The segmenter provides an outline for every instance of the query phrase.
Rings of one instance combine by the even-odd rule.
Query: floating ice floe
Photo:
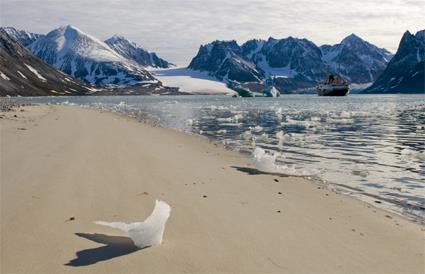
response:
[[[217,118],[215,119],[219,122],[221,122],[238,123],[243,117],[243,115],[241,114],[237,114],[232,117],[222,118]]]
[[[280,106],[277,110],[276,108],[275,114],[279,117],[281,118],[282,113],[282,109]]]
[[[163,235],[165,229],[165,225],[170,215],[171,208],[165,201],[156,200],[154,209],[150,216],[142,222],[129,223],[117,222],[110,222],[98,221],[94,223],[118,229],[119,229],[127,233],[136,246],[140,248],[149,247],[149,246],[158,245],[162,243]]]
[[[261,142],[265,142],[269,141],[269,139],[268,134],[264,133],[260,134],[262,135],[256,137],[256,140]]]
[[[368,171],[366,166],[364,165],[359,164],[354,166],[351,172],[353,176],[354,175],[359,176],[364,178],[368,176],[369,175],[369,171]]]
[[[280,131],[275,134],[275,135],[278,141],[278,147],[280,148],[282,147],[284,142],[289,142],[291,140],[291,136],[288,134],[284,134],[284,132],[282,131]]]
[[[407,160],[410,158],[415,158],[419,160],[425,160],[425,152],[423,151],[416,151],[409,148],[405,148],[400,151],[400,153],[403,159]]]
[[[229,117],[225,118],[217,118],[215,119],[219,122],[232,122],[232,117]]]
[[[253,127],[249,127],[249,129],[255,132],[259,132],[263,130],[263,128],[262,127],[257,125],[258,126],[256,126],[252,128]]]
[[[289,134],[284,134],[284,132],[282,131],[280,131],[275,134],[275,135],[277,139],[283,141],[287,141],[291,140],[291,135]]]
[[[186,122],[187,127],[188,126],[192,126],[194,124],[194,120],[192,119],[187,119]]]
[[[269,154],[263,149],[259,147],[256,147],[252,154],[253,156],[252,162],[257,170],[268,173],[276,173],[285,175],[296,176],[312,176],[317,174],[318,172],[315,170],[308,171],[306,170],[301,171],[294,168],[294,166],[282,165],[276,165],[276,159],[279,154]]]
[[[251,131],[247,130],[248,131],[244,131],[241,135],[242,138],[246,140],[247,140],[251,139],[253,135],[252,135]]]

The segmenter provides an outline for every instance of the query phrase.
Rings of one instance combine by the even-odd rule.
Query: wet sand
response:
[[[424,271],[424,227],[351,198],[338,194],[300,178],[260,174],[254,170],[245,156],[227,150],[206,140],[167,129],[150,126],[116,114],[65,106],[29,106],[13,112],[1,113],[1,272],[51,273],[64,272],[197,272],[259,272],[394,273],[420,273]],[[162,245],[139,250],[132,245],[130,240],[120,231],[93,224],[96,220],[130,222],[143,220],[152,210],[155,199],[164,200],[172,206],[171,216],[167,224]]]

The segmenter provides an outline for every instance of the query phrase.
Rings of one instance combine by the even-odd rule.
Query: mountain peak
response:
[[[86,36],[90,37],[90,36],[79,29],[71,25],[63,25],[65,26],[61,26],[58,28],[53,30],[46,35],[51,38],[54,39],[58,37],[64,37],[66,41],[67,40],[72,41],[81,36]]]
[[[10,26],[3,26],[5,27],[0,27],[0,29],[8,33],[9,32],[15,32],[19,31],[15,28]]]
[[[70,25],[69,25],[64,28],[64,35],[66,39],[74,39],[81,34],[83,34],[80,30]]]
[[[425,42],[425,29],[423,30],[416,32],[415,36],[416,38],[421,40]]]
[[[403,35],[401,41],[405,40],[409,40],[413,38],[413,34],[408,30],[406,30]]]
[[[160,58],[154,53],[149,52],[134,42],[121,35],[116,34],[104,41],[110,48],[120,55],[136,63],[145,67],[169,68],[172,64],[163,59]]]
[[[84,39],[88,39],[92,41],[94,43],[100,44],[104,43],[97,38],[87,33],[72,25],[66,25],[58,28],[52,31],[47,34],[49,36],[58,37],[63,36],[66,40],[70,41],[74,41],[74,40],[79,38],[80,37],[84,37]]]
[[[425,31],[420,31],[413,35],[408,29],[403,35],[399,44],[398,50],[386,68],[372,86],[368,88],[365,92],[374,93],[382,93],[386,92],[391,93],[395,92],[400,93],[408,92],[409,93],[424,93],[424,67],[425,53],[424,49],[425,43]]]
[[[119,84],[127,84],[131,85],[139,82],[154,79],[149,73],[140,67],[130,62],[97,38],[83,32],[75,27],[70,25],[63,26],[50,32],[44,37],[34,42],[29,48],[32,52],[47,63],[61,70],[66,73],[86,82],[92,83],[98,85]]]
[[[353,33],[344,38],[341,42],[341,44],[348,44],[362,42],[362,43],[365,42],[363,39],[356,35],[356,34]]]
[[[119,34],[114,34],[113,36],[106,40],[122,41],[126,41],[130,42],[130,40],[129,40],[125,37]]]
[[[0,28],[0,59],[0,65],[3,76],[7,77],[7,83],[2,85],[0,92],[0,96],[10,95],[15,96],[65,95],[81,95],[90,92],[89,87],[76,80],[61,73],[37,58],[26,49],[21,42],[12,35],[8,34],[7,31],[15,30],[15,34],[22,35],[17,38],[23,38],[24,31],[17,30],[13,28],[4,29]]]
[[[236,40],[216,40],[211,43],[215,45],[231,46],[235,46],[236,45],[237,47],[237,43]]]
[[[403,35],[404,36],[410,36],[413,34],[408,30],[406,30]]]
[[[25,47],[29,45],[39,38],[44,36],[45,35],[34,33],[28,32],[23,30],[19,30],[13,27],[8,26],[6,27],[0,27],[0,29],[4,31],[10,36],[17,40]]]
[[[81,30],[76,27],[72,25],[65,25],[58,28],[58,29],[64,32],[77,32],[84,33]]]
[[[117,34],[114,34],[113,36],[104,41],[107,45],[111,46],[113,45],[120,44],[131,47],[135,48],[138,47],[136,44],[125,37],[121,35]]]

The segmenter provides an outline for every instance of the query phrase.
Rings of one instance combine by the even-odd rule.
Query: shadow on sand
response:
[[[141,249],[135,246],[130,238],[121,236],[111,236],[103,234],[76,233],[77,236],[93,241],[97,243],[106,244],[100,247],[78,251],[76,254],[77,258],[73,259],[64,265],[76,267],[91,265],[101,261],[104,261],[132,253]]]
[[[254,168],[245,167],[233,166],[231,167],[241,172],[251,175],[272,175],[280,177],[289,177],[289,175],[279,173],[265,172],[258,170]]]

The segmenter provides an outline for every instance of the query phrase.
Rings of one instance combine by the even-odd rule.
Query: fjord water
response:
[[[276,164],[291,168],[294,172],[290,174],[303,176],[377,206],[409,217],[425,223],[425,95],[352,95],[345,97],[320,97],[313,95],[289,95],[278,98],[232,98],[228,96],[198,96],[148,97],[144,96],[122,97],[52,97],[19,99],[25,102],[42,103],[73,104],[120,112],[161,126],[198,134],[223,143],[229,148],[245,153],[251,153],[256,147],[260,147],[270,154],[276,154]]]

